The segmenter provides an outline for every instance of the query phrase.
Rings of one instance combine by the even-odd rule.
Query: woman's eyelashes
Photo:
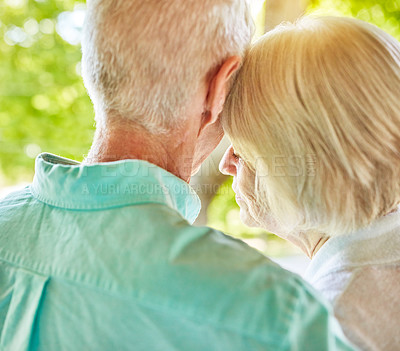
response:
[[[241,159],[240,155],[237,153],[232,149],[232,156],[233,156],[235,160],[240,161]]]

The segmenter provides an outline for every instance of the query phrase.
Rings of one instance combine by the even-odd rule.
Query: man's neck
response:
[[[125,159],[138,159],[150,162],[166,170],[189,183],[192,170],[194,144],[190,144],[184,134],[178,131],[174,134],[166,134],[158,135],[152,134],[142,127],[137,125],[126,124],[110,128],[104,128],[98,127],[96,131],[94,141],[87,157],[83,163],[89,164],[115,161]]]

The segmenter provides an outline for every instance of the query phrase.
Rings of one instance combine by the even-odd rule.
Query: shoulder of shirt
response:
[[[267,271],[268,275],[278,280],[297,279],[296,275],[283,269],[278,265],[240,240],[236,239],[210,227],[190,225],[178,212],[167,206],[159,204],[150,204],[152,216],[141,229],[137,224],[140,219],[141,213],[137,216],[131,216],[131,210],[146,206],[127,206],[117,209],[117,215],[123,217],[122,221],[113,223],[112,219],[115,214],[110,212],[109,224],[105,230],[109,231],[115,225],[115,232],[106,234],[112,237],[114,246],[108,248],[112,260],[119,251],[129,249],[129,243],[133,247],[136,233],[142,229],[146,229],[146,237],[153,234],[154,243],[153,247],[163,247],[165,259],[176,265],[188,263],[199,264],[203,267],[213,267],[214,270],[224,272],[226,268],[231,272],[241,272],[254,269],[260,272]],[[30,202],[32,198],[28,187],[9,195],[0,202],[0,213],[12,211],[22,203],[28,203],[28,207],[33,207]],[[90,213],[96,218],[102,212],[101,217],[105,217],[107,210],[82,212],[86,214]],[[119,260],[123,262],[132,258],[128,255],[119,255]],[[73,213],[74,211],[65,210],[66,213]],[[107,260],[107,255],[102,257]]]
[[[289,301],[298,296],[311,293],[308,285],[296,275],[285,270],[240,240],[232,238],[217,230],[207,227],[198,227],[191,225],[173,209],[161,204],[150,204],[150,206],[125,206],[113,211],[99,211],[83,212],[83,216],[93,216],[93,218],[106,217],[105,235],[99,240],[99,233],[94,225],[87,229],[93,232],[71,250],[68,247],[59,252],[50,247],[44,258],[42,252],[30,251],[29,257],[19,258],[16,253],[7,255],[4,247],[1,255],[13,263],[42,274],[99,289],[122,296],[129,296],[136,290],[139,282],[144,286],[154,284],[170,279],[191,282],[192,292],[205,287],[218,294],[230,289],[237,288],[236,295],[244,298],[257,296],[262,299],[264,293],[280,293],[283,300],[285,295]],[[26,189],[10,195],[0,204],[0,211],[9,207],[12,211],[13,203],[31,202],[30,192]],[[138,226],[138,221],[150,209],[151,219]],[[112,222],[115,215],[119,216],[121,220]],[[149,274],[153,274],[152,280],[145,277]],[[24,249],[19,239],[18,248]],[[58,250],[60,242],[55,242]],[[25,241],[32,238],[22,238]],[[42,250],[45,245],[39,245]],[[72,267],[66,266],[71,262]],[[72,215],[73,211],[66,211]]]
[[[138,303],[154,308],[179,314],[215,325],[223,326],[258,338],[260,329],[271,331],[270,335],[285,338],[294,318],[299,318],[308,308],[325,313],[324,306],[314,294],[311,288],[298,276],[285,270],[243,242],[208,227],[198,227],[191,225],[173,209],[159,203],[149,206],[126,206],[114,211],[101,211],[83,212],[81,220],[93,219],[104,220],[107,225],[99,226],[103,232],[98,232],[93,224],[88,228],[88,232],[80,242],[72,233],[64,247],[57,238],[52,245],[51,236],[41,237],[41,234],[31,237],[21,235],[12,252],[2,245],[0,252],[2,261],[51,278],[77,288],[101,291],[124,303]],[[25,190],[6,198],[0,205],[0,212],[12,208],[14,203],[32,201]],[[151,218],[139,225],[138,220],[146,213],[151,213]],[[112,222],[116,213],[121,220]],[[73,247],[68,247],[69,242],[73,243]],[[73,211],[68,211],[72,219]]]
[[[188,266],[192,269],[213,274],[208,278],[219,280],[218,276],[230,276],[251,273],[252,279],[258,277],[264,284],[273,282],[288,283],[300,286],[306,284],[296,275],[283,269],[278,265],[240,240],[231,237],[215,229],[190,225],[178,212],[167,206],[158,204],[151,204],[152,218],[141,227],[137,225],[138,219],[143,214],[139,212],[138,216],[131,216],[132,208],[137,209],[142,206],[127,206],[118,209],[117,214],[124,219],[118,223],[111,222],[114,215],[107,210],[102,213],[103,218],[107,211],[110,216],[106,231],[115,228],[113,233],[107,233],[108,236],[112,236],[112,245],[107,245],[107,253],[101,252],[94,252],[102,266],[114,266],[112,278],[118,280],[123,279],[124,275],[128,275],[133,258],[130,254],[138,244],[143,244],[150,254],[142,255],[150,264],[154,259],[157,263],[177,268]],[[0,202],[0,212],[13,210],[14,204],[28,202],[32,200],[29,190],[25,188],[10,195]],[[42,271],[56,273],[51,267],[41,264]],[[138,233],[144,237],[138,242],[135,237]],[[98,217],[98,210],[86,213],[91,213],[94,217]],[[61,274],[54,274],[63,276],[64,270],[55,270]],[[99,283],[103,280],[101,276],[94,280]],[[95,233],[95,240],[97,240],[100,233]],[[74,274],[75,280],[81,275]],[[150,245],[146,248],[146,239]],[[90,272],[87,272],[86,276],[90,276]],[[63,256],[68,256],[65,251]],[[146,233],[140,233],[143,229]],[[118,262],[114,261],[117,256]],[[85,237],[86,241],[91,239]],[[141,207],[146,209],[146,205]],[[65,211],[70,213],[74,211]]]

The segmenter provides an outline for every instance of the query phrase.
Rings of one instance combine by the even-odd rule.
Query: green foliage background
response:
[[[81,54],[79,45],[71,45],[61,38],[56,29],[59,15],[67,11],[72,11],[85,3],[72,0],[0,0],[0,186],[32,180],[35,156],[41,151],[47,151],[81,161],[90,146],[94,131],[93,110],[79,74],[79,66]],[[310,0],[309,12],[317,11],[323,14],[336,14],[356,17],[376,24],[400,40],[400,0]],[[260,237],[269,240],[269,254],[279,254],[283,251],[291,250],[274,237],[258,229],[249,229],[239,221],[239,209],[235,202],[230,179],[214,199],[209,208],[209,220],[211,225],[239,237],[246,238]],[[14,29],[24,33],[24,40],[16,43],[11,42],[7,35]],[[262,15],[257,19],[262,22]]]
[[[308,12],[316,12],[322,14],[329,14],[351,16],[374,24],[386,31],[400,41],[400,0],[310,0],[310,4]]]
[[[55,30],[58,15],[65,11],[72,11],[79,3],[73,0],[33,1],[14,1],[18,6],[10,6],[12,0],[1,0],[0,5],[0,176],[0,184],[16,183],[23,180],[28,182],[32,179],[35,156],[41,151],[47,151],[80,160],[90,146],[93,133],[93,112],[91,104],[78,73],[81,54],[79,46],[71,45],[62,39]],[[7,44],[7,32],[17,27],[27,32],[27,38],[23,43],[12,45]],[[39,24],[39,32],[29,35],[29,23],[32,28],[32,19]]]

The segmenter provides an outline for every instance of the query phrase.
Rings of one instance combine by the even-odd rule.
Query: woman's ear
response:
[[[229,87],[230,79],[234,73],[238,70],[241,64],[241,58],[238,56],[233,56],[226,59],[219,69],[215,74],[210,81],[207,95],[206,104],[206,109],[203,113],[202,124],[200,130],[204,129],[208,125],[215,123],[218,119],[219,115],[222,111],[228,91]]]

